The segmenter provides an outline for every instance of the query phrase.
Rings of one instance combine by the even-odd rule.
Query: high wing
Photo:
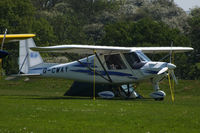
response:
[[[7,34],[4,41],[5,41],[5,43],[9,42],[13,42],[23,40],[30,38],[35,37],[35,34]],[[4,37],[4,35],[0,35],[0,41],[1,43]]]
[[[30,49],[34,51],[45,52],[65,52],[69,53],[86,54],[92,54],[94,53],[94,49],[97,53],[103,53],[101,54],[109,53],[126,52],[130,52],[139,50],[145,53],[166,53],[172,51],[175,53],[185,52],[193,50],[193,48],[189,47],[122,47],[106,46],[102,46],[84,45],[58,45],[58,46],[40,47],[33,47]]]
[[[93,54],[95,50],[98,53],[103,53],[124,52],[131,52],[132,49],[127,47],[122,47],[106,46],[102,46],[86,45],[60,45],[56,46],[42,47],[34,47],[30,49],[34,51],[45,52],[65,52],[69,53],[86,54]]]
[[[175,53],[181,53],[191,51],[194,49],[190,47],[138,47],[138,49],[139,49],[144,53],[150,53],[154,54],[161,53],[169,53],[171,51]]]

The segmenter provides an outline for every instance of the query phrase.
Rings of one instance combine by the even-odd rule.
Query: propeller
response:
[[[1,59],[7,56],[8,54],[8,52],[1,50],[0,51],[0,59]]]
[[[174,70],[172,70],[168,73],[170,73],[172,77],[176,84],[178,84],[178,81],[174,73]]]
[[[175,98],[174,97],[174,81],[177,85],[178,83],[178,82],[174,73],[174,69],[176,68],[172,69],[170,69],[168,72],[168,76],[169,84],[171,95],[171,96],[173,103]],[[170,63],[168,63],[170,67],[171,65],[171,68],[174,67],[172,65],[176,66],[174,64],[174,52],[173,54],[172,49],[170,52]],[[173,40],[171,43],[171,48],[173,47]],[[173,79],[172,83],[171,81],[170,74]],[[173,60],[173,64],[171,63]]]
[[[172,101],[174,102],[174,87],[172,87],[170,75],[168,72],[168,77],[170,90],[171,94]]]
[[[161,69],[157,74],[158,75],[160,75],[168,71],[168,67],[165,67]]]
[[[167,76],[168,75],[169,84],[171,95],[172,100],[174,103],[174,81],[177,85],[178,83],[177,79],[174,73],[174,69],[177,67],[175,65],[171,63],[167,63],[167,66],[163,68],[157,73],[158,75],[162,74],[166,72],[168,72]],[[172,83],[171,81],[171,76],[173,79]]]
[[[169,85],[169,86],[171,94],[172,101],[174,102],[174,81],[177,85],[178,83],[178,81],[174,73],[174,69],[176,68],[176,64],[175,66],[173,62],[172,64],[172,60],[174,63],[174,54],[172,50],[171,50],[169,54],[170,58],[170,63],[167,63],[166,67],[162,68],[157,74],[158,75],[164,74],[164,73],[168,72],[167,77],[168,75]],[[171,47],[173,47],[173,41],[171,44]],[[173,80],[171,83],[171,76]]]
[[[167,66],[163,68],[156,74],[159,75],[160,75],[168,71],[168,74],[169,72],[174,74],[174,72],[173,72],[176,67],[177,66],[171,63],[167,63],[166,65]],[[174,76],[175,78],[175,75]]]

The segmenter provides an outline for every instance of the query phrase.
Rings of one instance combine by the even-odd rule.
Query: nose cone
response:
[[[0,58],[3,58],[7,56],[8,54],[8,52],[1,50],[0,51]]]
[[[168,63],[167,65],[168,69],[172,70],[176,68],[176,65],[172,64],[173,63]]]

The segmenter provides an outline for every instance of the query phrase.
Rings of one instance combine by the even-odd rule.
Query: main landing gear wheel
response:
[[[131,85],[133,84],[128,84],[126,85],[121,85],[119,88],[119,96],[124,97],[126,99],[134,98],[138,99],[142,99],[144,97],[142,96],[138,93],[135,91],[136,86]]]

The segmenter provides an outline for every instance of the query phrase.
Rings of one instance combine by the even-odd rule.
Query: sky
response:
[[[189,8],[194,8],[196,6],[200,7],[200,0],[174,0],[174,1],[178,6],[182,8],[186,11],[189,11],[191,9]]]

